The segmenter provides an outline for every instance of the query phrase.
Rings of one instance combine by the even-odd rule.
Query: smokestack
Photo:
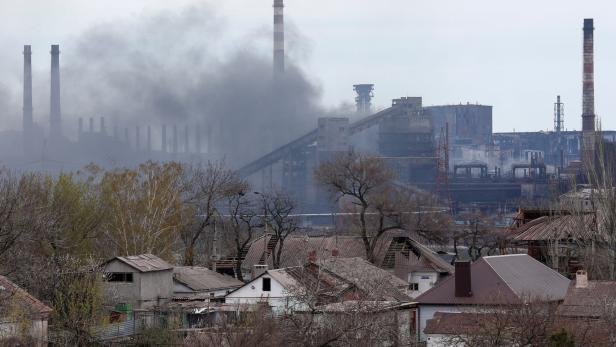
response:
[[[91,117],[89,119],[89,132],[92,133],[94,132],[94,119],[95,118]]]
[[[151,143],[151,127],[149,124],[147,127],[147,151],[150,152],[151,152],[152,148]]]
[[[189,126],[187,125],[185,125],[185,130],[184,147],[184,151],[185,153],[189,153]]]
[[[593,167],[594,160],[595,132],[594,88],[594,40],[593,36],[594,28],[593,18],[584,19],[583,34],[583,92],[582,135],[583,139],[582,146],[582,159],[584,163]]]
[[[24,144],[28,143],[33,139],[29,138],[32,134],[33,120],[32,91],[32,76],[31,53],[31,45],[24,45],[24,49],[23,53],[24,57],[23,91],[23,129]]]
[[[456,261],[455,264],[455,297],[468,297],[472,296],[471,273],[471,261]]]
[[[118,124],[114,125],[113,130],[113,137],[115,141],[118,141],[119,139],[118,126],[116,125]]]
[[[105,119],[104,117],[100,117],[100,132],[102,135],[106,135]]]
[[[50,98],[50,139],[59,139],[62,137],[61,120],[60,82],[60,75],[59,56],[60,54],[59,45],[51,45],[51,75]]]
[[[560,95],[557,95],[557,100],[555,104],[554,105],[554,131],[558,133],[564,129],[564,105],[561,101],[561,99]]]
[[[162,125],[162,144],[161,146],[162,152],[167,153],[167,138],[166,129],[166,125]]]
[[[196,138],[195,136],[196,153],[199,154],[201,153],[201,139],[200,124],[196,124]]]
[[[172,150],[174,154],[178,153],[178,132],[177,125],[174,124],[173,127],[172,147]]]
[[[283,11],[284,7],[283,0],[274,0],[274,18],[273,49],[273,61],[274,77],[278,77],[282,75],[285,69],[284,54],[284,20]]]
[[[78,138],[81,139],[83,132],[83,118],[81,117],[79,117],[78,122]]]
[[[139,151],[140,149],[140,127],[138,126],[136,126],[135,131],[135,150]]]

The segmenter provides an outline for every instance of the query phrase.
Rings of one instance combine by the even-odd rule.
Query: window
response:
[[[214,297],[215,295],[215,293],[213,292],[211,292],[209,293],[210,297]]]
[[[133,281],[133,273],[128,273],[117,272],[113,273],[108,273],[107,276],[107,281],[110,282],[119,282],[132,283]]]
[[[418,290],[418,283],[410,283],[409,286],[409,290],[416,291]]]
[[[271,291],[271,279],[269,278],[262,278],[262,291]]]

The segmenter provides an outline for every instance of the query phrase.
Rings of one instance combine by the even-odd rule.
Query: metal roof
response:
[[[597,231],[597,219],[594,214],[584,214],[582,215],[571,215],[543,216],[533,220],[525,224],[514,230],[514,241],[533,241],[564,240],[574,239],[583,240],[597,240],[603,238],[603,234]]]
[[[421,304],[438,304],[461,305],[488,304],[488,305],[521,303],[529,300],[538,299],[548,301],[556,301],[564,299],[566,291],[570,281],[565,277],[529,256],[524,254],[482,257],[471,265],[471,285],[472,295],[468,297],[455,297],[455,274],[447,278],[415,299]]]
[[[169,270],[173,268],[170,264],[158,257],[154,255],[150,254],[140,254],[142,255],[128,256],[119,256],[111,260],[117,259],[122,262],[136,269],[140,272],[149,272],[158,271]]]
[[[178,266],[173,268],[173,279],[183,284],[194,291],[198,292],[201,291],[209,291],[219,289],[234,288],[241,287],[244,283],[230,276],[224,275],[203,267]]]

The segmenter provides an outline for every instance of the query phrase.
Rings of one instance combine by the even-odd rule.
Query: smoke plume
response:
[[[271,32],[257,37],[253,34],[246,39],[230,43],[224,29],[225,21],[209,6],[193,6],[180,11],[153,14],[126,21],[108,23],[92,28],[80,36],[75,43],[62,46],[62,66],[63,114],[75,117],[105,117],[120,127],[139,125],[143,127],[151,125],[154,132],[163,124],[183,126],[201,124],[202,142],[212,144],[211,151],[236,166],[251,160],[308,131],[316,125],[316,118],[324,113],[318,105],[320,93],[297,66],[288,61],[285,77],[273,82],[271,56],[256,49],[258,45],[271,39]],[[65,116],[65,123],[77,121]]]

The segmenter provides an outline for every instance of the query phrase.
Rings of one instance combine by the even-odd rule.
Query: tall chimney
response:
[[[140,127],[138,126],[136,126],[135,131],[135,150],[139,151],[140,149]]]
[[[166,125],[162,125],[162,142],[161,146],[162,152],[167,153],[167,142]]]
[[[151,143],[151,127],[149,124],[147,127],[147,151],[150,152],[151,152],[152,148]]]
[[[594,93],[594,41],[593,37],[594,27],[592,18],[584,19],[583,34],[583,92],[582,135],[583,139],[582,144],[582,160],[585,165],[594,166],[595,126]]]
[[[78,119],[78,138],[81,139],[83,132],[83,119],[84,118],[80,117]]]
[[[186,153],[189,153],[189,126],[187,125],[185,125],[184,149],[185,154]]]
[[[173,126],[172,143],[172,151],[174,154],[178,153],[178,132],[177,125],[174,124]]]
[[[23,129],[24,144],[28,143],[33,140],[29,137],[32,135],[33,121],[32,91],[32,76],[31,53],[31,45],[24,45],[24,49],[23,53],[24,57],[23,91]]]
[[[100,117],[100,132],[102,135],[106,135],[106,134],[105,117]]]
[[[557,100],[555,104],[554,105],[554,131],[558,133],[564,129],[563,125],[564,123],[564,108],[560,95],[557,95]]]
[[[89,132],[92,133],[94,132],[94,119],[95,118],[91,117],[89,119]]]
[[[60,82],[60,75],[59,56],[60,54],[59,45],[51,45],[51,75],[50,98],[50,139],[59,139],[62,137],[61,120]]]
[[[278,77],[282,75],[285,69],[284,54],[284,20],[283,11],[284,7],[283,0],[274,0],[274,18],[273,49],[273,63],[274,77]]]
[[[471,273],[471,261],[455,261],[455,297],[468,297],[472,296]]]
[[[200,123],[196,124],[196,135],[195,139],[196,151],[194,151],[198,154],[202,153],[201,152],[201,140]]]

